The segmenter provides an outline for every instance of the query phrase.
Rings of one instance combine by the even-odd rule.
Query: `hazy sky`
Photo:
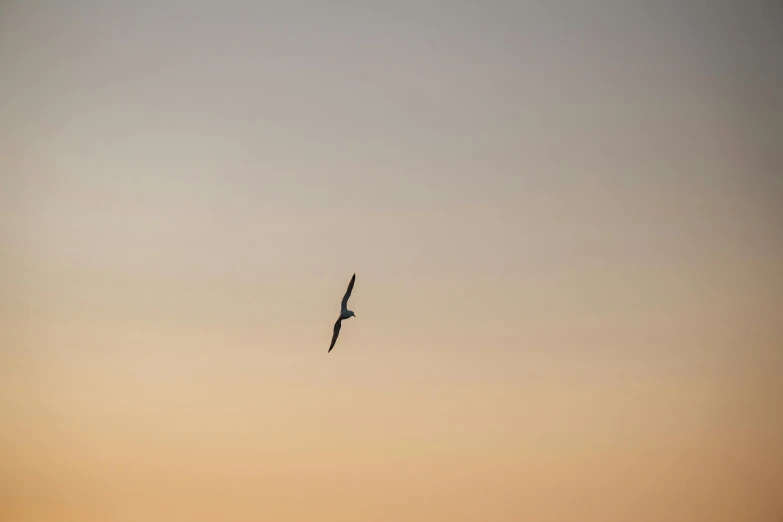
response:
[[[776,1],[665,1],[294,3],[0,0],[0,518],[5,521],[400,521],[777,522],[783,517],[783,59],[783,4]],[[351,303],[358,316],[344,324],[336,349],[326,355],[341,296],[353,272],[358,276]]]

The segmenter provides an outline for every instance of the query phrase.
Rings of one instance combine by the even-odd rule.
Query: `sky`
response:
[[[772,522],[783,518],[783,327],[780,318],[783,264],[783,4],[774,1],[590,2],[235,2],[0,0],[0,517],[5,521],[403,521]],[[353,311],[332,353],[326,354],[341,297],[354,271]]]

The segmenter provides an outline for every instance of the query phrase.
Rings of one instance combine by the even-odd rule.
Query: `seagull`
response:
[[[341,323],[342,321],[351,317],[355,317],[355,313],[347,308],[347,304],[352,292],[355,280],[355,272],[351,279],[346,292],[341,303],[341,311],[339,317],[334,325],[332,338],[328,353],[331,351],[335,344],[341,328]]]

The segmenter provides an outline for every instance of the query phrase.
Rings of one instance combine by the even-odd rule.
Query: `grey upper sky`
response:
[[[9,167],[18,174],[6,176],[8,206],[41,204],[65,228],[69,219],[87,220],[97,226],[132,227],[141,204],[148,219],[172,215],[202,221],[217,213],[226,225],[262,216],[292,219],[311,212],[357,216],[363,212],[430,211],[443,208],[530,205],[558,194],[572,205],[590,205],[590,194],[642,190],[657,204],[680,185],[684,195],[721,189],[750,191],[754,206],[776,207],[780,196],[778,139],[781,132],[780,4],[776,2],[604,2],[524,3],[399,2],[391,5],[298,3],[265,4],[198,2],[74,2],[4,3],[0,40],[3,86],[0,102]],[[84,182],[98,204],[75,212],[56,209],[78,203]],[[713,153],[729,141],[737,166]],[[35,183],[53,190],[36,191]]]

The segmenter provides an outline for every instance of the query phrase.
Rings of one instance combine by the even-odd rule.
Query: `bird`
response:
[[[356,317],[355,313],[347,308],[347,304],[352,292],[355,282],[356,274],[354,273],[351,279],[345,294],[342,299],[341,304],[341,311],[339,316],[333,327],[333,333],[329,349],[327,353],[330,353],[335,344],[341,328],[342,321],[351,317]]]

